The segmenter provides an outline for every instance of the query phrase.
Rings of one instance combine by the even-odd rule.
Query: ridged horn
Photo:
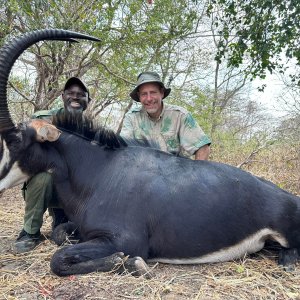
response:
[[[84,39],[94,41],[100,41],[99,39],[91,36],[71,31],[59,29],[44,29],[30,32],[20,37],[15,38],[10,42],[4,45],[0,50],[0,132],[13,128],[14,124],[12,120],[8,109],[7,98],[7,85],[10,72],[15,62],[18,58],[27,48],[36,43],[43,40],[57,40],[62,41],[77,42],[76,39]]]

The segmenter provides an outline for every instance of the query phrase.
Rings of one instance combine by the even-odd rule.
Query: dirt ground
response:
[[[52,255],[58,247],[49,240],[51,219],[49,216],[45,216],[45,222],[42,231],[46,239],[40,246],[30,253],[15,255],[12,246],[22,226],[22,218],[24,209],[19,187],[3,193],[0,200],[0,222],[1,226],[0,253],[0,299],[55,299],[59,300],[84,299],[163,299],[167,300],[178,299],[274,299],[300,299],[300,268],[298,264],[293,272],[286,272],[277,265],[277,252],[269,250],[264,250],[254,255],[232,262],[213,264],[181,266],[158,264],[150,265],[155,275],[153,279],[136,278],[128,274],[120,275],[109,273],[93,273],[86,275],[79,275],[60,278],[51,273],[49,264]]]

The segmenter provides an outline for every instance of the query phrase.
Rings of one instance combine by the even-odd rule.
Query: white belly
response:
[[[288,247],[288,244],[285,238],[277,232],[267,228],[261,230],[239,242],[239,243],[229,247],[221,249],[212,253],[201,256],[200,257],[171,259],[167,258],[153,258],[146,261],[152,262],[156,262],[176,264],[192,264],[209,263],[229,261],[235,259],[242,257],[246,254],[254,253],[262,249],[267,239],[271,239],[276,241],[284,247]]]

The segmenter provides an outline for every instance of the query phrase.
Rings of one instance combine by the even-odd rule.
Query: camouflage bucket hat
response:
[[[132,92],[130,93],[130,97],[134,100],[138,102],[140,102],[138,94],[139,87],[143,84],[148,83],[158,83],[164,90],[164,94],[163,98],[165,98],[170,94],[171,88],[166,88],[161,80],[159,75],[155,72],[151,72],[147,71],[147,72],[140,73],[137,78],[137,82],[136,86]]]

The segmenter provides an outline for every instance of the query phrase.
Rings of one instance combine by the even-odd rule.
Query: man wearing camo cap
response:
[[[209,138],[203,131],[189,112],[183,108],[178,106],[166,104],[163,100],[170,94],[171,89],[165,87],[158,74],[154,72],[142,72],[138,77],[136,86],[130,94],[131,98],[137,102],[141,102],[141,106],[133,108],[126,114],[121,132],[121,136],[125,138],[132,138],[136,140],[143,140],[154,141],[159,144],[161,150],[168,152],[175,155],[189,157],[193,156],[197,160],[207,160],[210,152],[210,146],[211,142]]]

